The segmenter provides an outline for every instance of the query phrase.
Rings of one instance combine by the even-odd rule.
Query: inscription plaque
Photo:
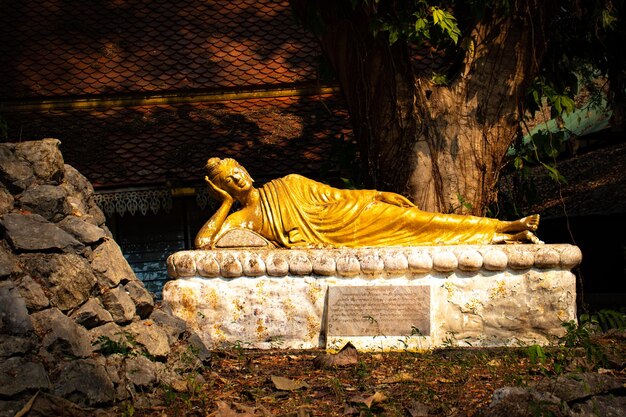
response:
[[[415,329],[419,329],[419,334],[426,336],[430,335],[430,285],[416,286],[332,286],[328,288],[327,336],[403,336],[415,334]]]

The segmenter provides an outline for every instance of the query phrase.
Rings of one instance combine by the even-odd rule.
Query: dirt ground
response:
[[[528,386],[561,373],[582,370],[611,374],[626,383],[626,344],[624,338],[605,335],[578,347],[560,347],[544,348],[532,347],[483,349],[454,347],[423,353],[400,352],[390,353],[359,353],[355,351],[344,351],[345,365],[322,368],[316,365],[316,357],[325,354],[321,351],[249,350],[237,346],[215,352],[210,365],[186,373],[183,386],[165,386],[151,394],[150,405],[124,403],[118,408],[119,416],[209,416],[213,417],[288,416],[302,417],[309,416],[474,416],[478,409],[489,404],[495,389],[505,386]]]

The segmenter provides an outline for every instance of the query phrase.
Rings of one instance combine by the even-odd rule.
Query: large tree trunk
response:
[[[539,47],[537,33],[531,32],[518,17],[492,18],[477,25],[471,33],[476,41],[472,53],[467,53],[460,74],[447,86],[435,86],[426,79],[420,79],[413,71],[408,46],[398,41],[391,47],[383,36],[374,37],[370,29],[371,11],[363,7],[354,10],[340,6],[344,2],[292,0],[295,12],[304,17],[313,5],[324,23],[324,31],[318,35],[323,51],[334,69],[347,101],[364,171],[371,187],[398,192],[408,196],[422,209],[431,211],[484,213],[487,206],[495,200],[495,187],[505,154],[517,133],[522,95],[529,79],[536,74],[536,60]]]

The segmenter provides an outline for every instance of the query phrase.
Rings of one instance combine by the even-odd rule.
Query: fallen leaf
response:
[[[487,363],[488,366],[497,367],[501,366],[501,361],[498,359],[494,359],[488,362]]]
[[[209,415],[211,417],[256,417],[255,415],[247,412],[239,413],[232,409],[226,402],[220,401],[215,401],[218,408],[215,412]]]
[[[358,350],[349,342],[336,354],[327,354],[325,353],[314,358],[314,364],[316,368],[321,369],[356,364],[358,363]]]
[[[410,374],[406,372],[401,372],[397,374],[389,377],[381,381],[381,383],[387,384],[391,384],[404,382],[408,382],[415,381],[415,378]]]
[[[363,403],[369,408],[378,403],[382,402],[388,398],[383,394],[377,391],[372,395],[367,397],[363,396],[359,396],[355,397],[350,401],[353,403]]]
[[[301,388],[310,386],[306,382],[302,381],[298,381],[287,378],[271,375],[271,379],[276,389],[283,391],[292,391],[297,390]]]
[[[23,408],[16,413],[14,417],[22,417],[27,415],[30,411],[36,399],[39,394],[38,390],[29,400],[24,406]]]

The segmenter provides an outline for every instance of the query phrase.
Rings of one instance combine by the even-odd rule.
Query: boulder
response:
[[[14,148],[13,144],[2,143],[4,144],[0,144],[0,181],[12,192],[20,192],[34,182],[34,173],[33,169],[29,163],[18,158],[13,152]]]
[[[136,308],[131,298],[121,285],[115,288],[104,290],[100,297],[103,304],[110,314],[115,322],[121,324],[130,322],[134,317]]]
[[[105,237],[106,233],[103,229],[86,221],[86,219],[71,215],[66,217],[58,223],[58,226],[73,236],[79,241],[84,244],[89,245],[93,244],[101,240]]]
[[[79,252],[84,246],[82,243],[53,223],[48,221],[38,214],[30,214],[11,213],[0,216],[0,225],[5,232],[5,237],[15,251],[42,251],[55,250],[61,252]]]
[[[89,334],[91,343],[96,351],[102,351],[103,349],[102,343],[103,339],[112,341],[118,343],[129,344],[123,330],[119,325],[113,322],[111,322],[103,325],[95,327],[89,330]]]
[[[167,335],[160,327],[153,325],[153,322],[149,321],[143,321],[139,322],[135,322],[126,327],[129,333],[133,335],[135,341],[144,347],[147,353],[153,357],[159,359],[165,358],[170,352],[170,348]]]
[[[24,275],[16,281],[18,285],[17,287],[21,295],[24,300],[29,311],[38,311],[43,309],[49,307],[50,303],[41,285],[28,275]]]
[[[83,304],[90,296],[97,280],[86,259],[75,254],[26,254],[20,256],[20,260],[27,271],[39,282],[44,286],[51,304],[63,311],[73,309]]]
[[[27,162],[32,169],[39,183],[44,183],[58,184],[63,180],[64,174],[64,163],[62,155],[59,149],[60,141],[57,139],[49,138],[37,141],[27,141],[14,144],[14,151],[17,158]]]
[[[48,352],[61,357],[69,355],[76,357],[87,357],[92,353],[93,349],[90,343],[90,336],[87,330],[62,313],[58,308],[51,308],[31,315],[35,331],[42,340],[42,345]]]
[[[62,185],[66,190],[73,215],[81,218],[88,222],[98,226],[104,225],[105,221],[105,217],[95,200],[93,187],[89,181],[73,167],[69,165],[65,165],[65,179]]]
[[[4,247],[4,245],[0,244],[0,279],[8,276],[13,273],[18,272],[20,269],[15,256]]]
[[[9,212],[13,209],[14,205],[14,198],[10,192],[0,183],[0,215],[5,214]]]
[[[0,334],[17,335],[23,335],[32,330],[31,318],[29,316],[25,300],[21,296],[18,290],[10,280],[5,282],[0,282]]]
[[[132,383],[135,387],[143,390],[152,388],[157,381],[156,365],[145,356],[141,355],[130,357],[128,357],[125,362],[126,367],[125,374],[125,378]]]
[[[62,219],[70,213],[71,209],[65,190],[61,186],[44,184],[42,185],[34,185],[26,189],[22,194],[18,196],[18,202],[20,207],[23,211],[36,213],[40,215],[48,221],[57,222]]]
[[[81,359],[69,361],[64,363],[56,369],[54,373],[59,375],[59,378],[53,383],[52,392],[57,395],[70,400],[75,403],[81,405],[98,405],[112,402],[115,398],[115,390],[113,384],[106,371],[104,366],[105,360],[101,358],[103,360],[89,359]]]
[[[15,395],[25,391],[42,389],[47,390],[49,386],[48,376],[44,366],[40,363],[31,362],[22,357],[12,357],[0,362],[0,397]]]
[[[111,314],[101,306],[99,302],[94,298],[91,298],[77,310],[72,313],[71,317],[78,323],[88,329],[113,321]]]
[[[95,249],[92,255],[91,264],[94,270],[100,273],[98,277],[101,286],[112,288],[118,286],[120,282],[125,283],[137,279],[134,273],[128,264],[115,240],[106,240]]]
[[[175,343],[180,338],[182,333],[186,331],[187,325],[185,321],[173,315],[168,306],[162,306],[159,308],[154,310],[149,318],[165,331],[171,344]]]
[[[35,342],[32,337],[17,336],[13,336],[4,334],[0,339],[0,358],[7,358],[13,356],[23,356],[31,351],[35,345]]]
[[[153,310],[154,306],[154,299],[150,293],[140,281],[136,280],[127,283],[124,288],[131,298],[135,305],[136,309],[136,314],[140,316],[143,319],[149,317]]]

